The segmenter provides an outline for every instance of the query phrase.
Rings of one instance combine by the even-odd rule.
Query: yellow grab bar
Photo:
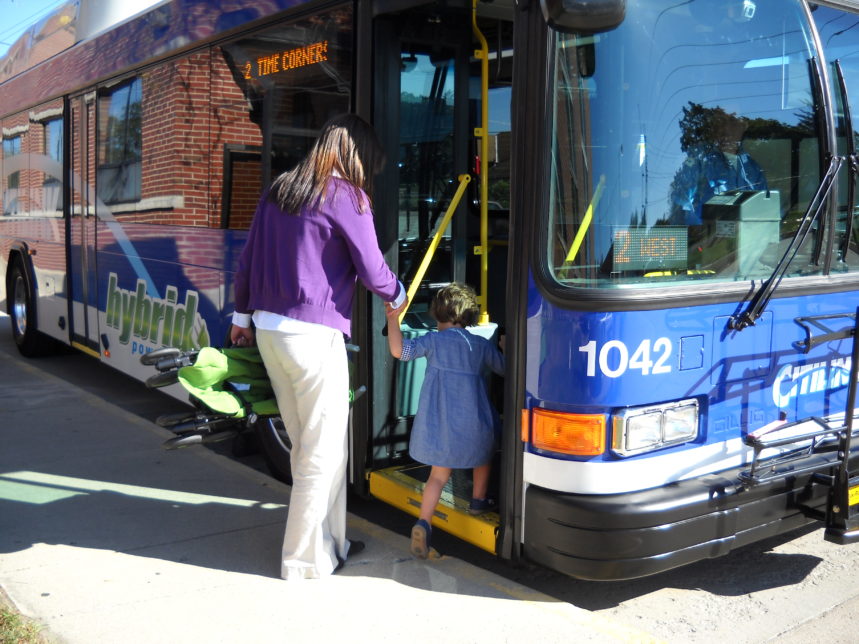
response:
[[[407,291],[408,299],[407,304],[399,316],[399,320],[402,321],[417,291],[445,231],[456,209],[460,202],[468,184],[471,180],[471,176],[467,174],[463,174],[458,177],[460,183],[431,242]]]
[[[480,255],[480,292],[478,299],[480,306],[479,324],[488,324],[489,320],[488,311],[488,259],[489,252],[488,235],[488,222],[489,134],[488,130],[489,124],[488,109],[489,55],[488,44],[477,24],[477,8],[478,0],[473,0],[472,23],[473,32],[480,44],[480,49],[474,52],[475,57],[481,61],[481,126],[475,129],[475,136],[480,139],[480,189],[479,193],[480,217],[480,246],[474,249],[475,253]]]
[[[605,175],[602,175],[596,188],[591,201],[587,209],[584,217],[575,237],[572,245],[565,259],[565,263],[569,263],[574,260],[578,252],[588,228],[592,220],[594,210],[600,199],[605,186]]]

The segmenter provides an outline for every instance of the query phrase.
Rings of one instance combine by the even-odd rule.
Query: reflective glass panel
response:
[[[856,43],[859,38],[859,15],[819,5],[814,7],[812,15],[820,32],[821,40],[829,67],[830,80],[836,108],[836,120],[838,143],[838,154],[847,156],[855,153],[859,146],[859,132],[857,132],[859,112],[859,48]],[[838,214],[836,222],[836,253],[833,263],[833,271],[859,271],[859,219],[857,215],[856,200],[859,193],[856,188],[856,172],[850,173],[849,164],[845,163],[839,174],[838,189]],[[852,118],[848,119],[846,113],[848,106],[852,113]],[[848,135],[848,124],[852,130]]]
[[[718,0],[630,0],[624,24],[611,32],[587,37],[557,34],[554,49],[551,174],[546,250],[550,274],[562,285],[592,287],[644,287],[696,280],[731,281],[768,278],[794,233],[819,183],[818,143],[809,59],[815,54],[799,3],[771,0],[738,2]],[[787,271],[788,277],[818,273],[819,237],[815,226]]]

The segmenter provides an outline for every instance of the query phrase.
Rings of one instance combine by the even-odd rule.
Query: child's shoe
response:
[[[487,512],[494,511],[496,508],[496,504],[494,500],[489,498],[482,499],[472,499],[469,505],[468,512],[473,515],[481,515]]]
[[[426,559],[429,554],[431,535],[431,527],[425,520],[421,519],[413,526],[411,533],[411,540],[410,551],[413,556],[422,559]]]

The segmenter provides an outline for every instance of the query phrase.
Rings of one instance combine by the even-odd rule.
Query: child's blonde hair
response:
[[[437,322],[459,324],[464,327],[474,326],[479,318],[479,307],[475,291],[469,285],[453,282],[437,291],[430,306],[430,313]]]

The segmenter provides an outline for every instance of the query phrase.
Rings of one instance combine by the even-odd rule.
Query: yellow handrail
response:
[[[578,252],[587,230],[592,220],[594,210],[600,200],[605,184],[605,175],[602,175],[596,188],[591,201],[587,209],[584,217],[575,237],[572,245],[565,259],[565,263],[569,263],[574,260]]]
[[[488,308],[488,257],[489,253],[488,234],[488,185],[489,173],[488,162],[489,152],[488,113],[489,51],[487,41],[477,25],[477,4],[479,0],[473,0],[472,22],[473,32],[480,44],[480,49],[474,52],[475,57],[481,61],[481,126],[475,129],[475,136],[480,139],[480,194],[479,198],[480,214],[480,246],[474,248],[475,254],[480,254],[480,292],[478,299],[480,306],[479,324],[485,324],[489,323]]]
[[[401,323],[417,291],[444,233],[465,191],[468,184],[471,180],[471,176],[467,174],[463,174],[458,177],[460,183],[430,244],[407,291],[408,299],[407,304],[400,314],[399,319]]]
[[[474,51],[475,58],[481,60],[481,126],[473,131],[475,136],[480,139],[480,188],[479,195],[480,217],[480,245],[474,247],[474,253],[480,255],[480,292],[477,299],[480,306],[479,324],[488,324],[489,320],[487,307],[489,242],[488,237],[488,167],[489,148],[488,127],[488,80],[489,76],[488,63],[489,51],[487,41],[477,25],[477,0],[473,0],[472,25],[474,34],[480,43],[481,49]],[[463,195],[467,185],[472,180],[468,174],[458,176],[459,186],[449,206],[408,290],[408,302],[398,318],[402,321],[417,291],[451,218]]]

